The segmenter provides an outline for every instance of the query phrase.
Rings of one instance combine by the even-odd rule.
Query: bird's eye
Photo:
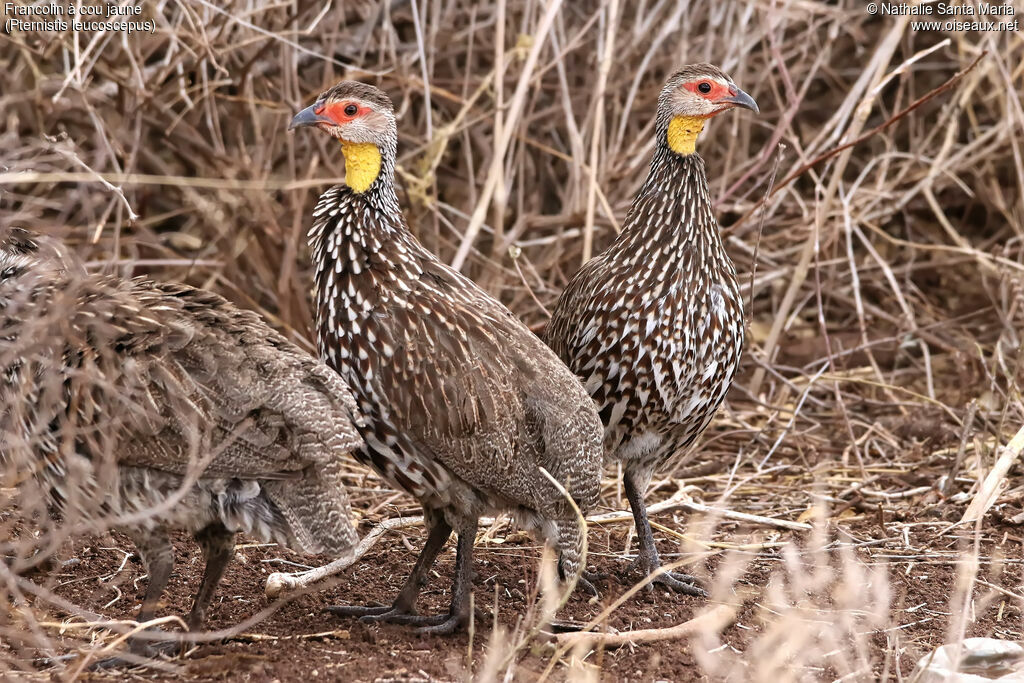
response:
[[[350,116],[355,116],[358,111],[358,107],[354,104],[348,104],[344,109],[345,115]]]
[[[702,82],[698,84],[697,88],[700,92],[705,94],[709,93],[712,89],[711,83],[706,82]]]

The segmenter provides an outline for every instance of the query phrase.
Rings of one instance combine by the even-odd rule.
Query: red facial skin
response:
[[[324,105],[315,111],[316,114],[330,119],[339,125],[349,122],[362,116],[368,112],[370,108],[364,107],[360,107],[357,103],[350,101],[342,101]],[[345,113],[345,109],[350,105],[355,105],[357,109],[356,113],[351,116]]]
[[[731,103],[721,103],[717,101],[726,97],[735,96],[737,91],[733,88],[721,84],[716,81],[709,79],[704,79],[695,81],[682,84],[684,88],[698,96],[722,107],[713,113],[716,114],[736,106]],[[708,83],[711,87],[710,91],[706,93],[699,91],[698,86],[703,83]]]

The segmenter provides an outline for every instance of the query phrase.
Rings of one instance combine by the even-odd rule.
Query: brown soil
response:
[[[189,680],[310,681],[460,680],[466,678],[471,655],[473,672],[479,670],[492,628],[493,606],[498,605],[498,620],[509,629],[526,612],[541,549],[522,534],[509,531],[503,543],[478,542],[475,560],[475,598],[487,608],[471,645],[467,633],[447,637],[423,636],[404,626],[367,624],[324,614],[321,608],[334,604],[359,604],[389,601],[409,571],[423,538],[420,527],[387,535],[329,590],[299,597],[241,635],[222,643],[200,645],[176,662]],[[971,533],[938,535],[948,524],[936,515],[956,517],[963,506],[918,504],[885,511],[881,520],[876,508],[858,514],[852,507],[829,520],[835,538],[853,548],[863,566],[887,564],[892,594],[889,623],[872,635],[874,678],[897,668],[907,677],[918,658],[946,640],[951,618],[950,601],[958,567],[955,551],[964,548]],[[118,534],[82,539],[66,550],[64,567],[36,580],[53,584],[58,595],[110,618],[132,618],[146,586],[141,565],[135,558],[123,562],[132,544]],[[306,558],[273,546],[258,546],[239,541],[236,555],[219,590],[206,625],[211,629],[230,627],[267,606],[262,590],[268,573],[289,570],[282,560],[312,565],[330,558]],[[695,641],[679,640],[592,652],[586,661],[600,666],[605,681],[705,680],[694,663]],[[763,630],[764,589],[783,560],[778,546],[745,553],[750,564],[736,586],[755,590],[723,637],[717,655],[757,666],[743,657]],[[607,624],[621,631],[667,627],[689,620],[704,602],[655,590],[638,594],[614,612]],[[1013,592],[1022,585],[1020,528],[999,522],[982,534],[980,578]],[[976,588],[966,635],[1021,638],[1021,604],[983,585]],[[165,597],[164,614],[186,614],[202,568],[199,550],[191,540],[181,534],[175,538],[177,570]],[[595,528],[591,533],[591,564],[599,570],[614,571],[626,565],[621,551],[630,525],[624,523]],[[424,613],[445,608],[455,553],[450,544],[438,561],[433,581],[424,589],[419,606]],[[726,522],[718,526],[714,538],[737,542],[794,540],[803,548],[810,544],[805,534],[753,528]],[[599,604],[589,604],[584,596],[574,595],[560,616],[567,620],[586,621],[627,588],[613,579],[602,586]],[[552,656],[551,642],[542,639],[520,652],[514,680],[532,680],[540,676]],[[684,531],[687,514],[658,515],[654,521]],[[158,680],[174,680],[181,676],[136,668],[130,676]],[[125,672],[84,673],[86,678],[120,678]],[[667,559],[674,558],[672,543],[662,544]],[[707,564],[713,569],[723,558],[712,554]],[[561,665],[553,671],[555,680],[566,677]]]

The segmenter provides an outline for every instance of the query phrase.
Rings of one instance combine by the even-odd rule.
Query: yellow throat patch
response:
[[[695,141],[705,125],[706,117],[676,116],[670,121],[667,134],[667,139],[670,149],[679,154],[686,155],[695,153]]]
[[[343,141],[341,142],[346,168],[346,184],[357,193],[363,193],[367,191],[380,174],[382,160],[378,147],[372,143],[356,143]]]

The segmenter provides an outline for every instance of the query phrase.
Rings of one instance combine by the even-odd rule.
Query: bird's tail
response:
[[[269,481],[264,484],[264,493],[272,502],[286,522],[297,549],[313,554],[324,553],[339,558],[351,552],[359,539],[351,523],[351,512],[346,492],[342,487],[332,482],[333,477],[324,477],[320,471],[331,464],[322,464],[315,468],[310,467],[303,471],[301,478],[281,481]]]

